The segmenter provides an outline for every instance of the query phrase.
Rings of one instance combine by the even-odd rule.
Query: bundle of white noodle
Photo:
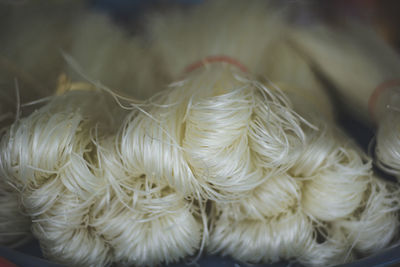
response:
[[[370,162],[335,125],[330,101],[304,59],[295,52],[282,36],[286,35],[285,12],[267,5],[262,1],[210,1],[193,9],[149,17],[145,40],[160,64],[147,72],[130,72],[132,79],[155,91],[163,89],[150,87],[166,80],[172,82],[169,87],[143,104],[122,100],[103,86],[107,94],[86,83],[61,83],[58,88],[61,94],[30,115],[15,122],[2,137],[0,145],[0,176],[20,192],[24,211],[32,218],[34,235],[38,238],[46,257],[72,265],[97,265],[118,264],[153,265],[172,262],[194,254],[203,248],[247,262],[275,262],[281,260],[294,260],[310,266],[325,266],[353,260],[356,256],[374,252],[392,243],[398,227],[399,187],[373,178]],[[114,78],[111,70],[105,76],[122,82],[125,73],[117,71]],[[136,69],[146,66],[150,60],[137,61]],[[98,76],[102,73],[103,61],[98,59]],[[81,74],[90,63],[83,60]],[[212,207],[207,214],[205,209],[207,200]],[[76,45],[82,49],[82,58],[87,49],[84,45]],[[138,38],[133,42],[146,43]],[[107,47],[111,55],[116,51]]]
[[[20,192],[24,212],[31,217],[33,234],[40,242],[44,255],[58,262],[76,265],[106,265],[114,262],[143,265],[151,265],[178,260],[184,256],[193,254],[200,244],[201,232],[201,225],[195,217],[193,205],[161,179],[156,180],[148,179],[144,173],[141,165],[129,166],[121,146],[123,141],[117,132],[126,112],[118,106],[111,96],[94,89],[83,88],[53,98],[49,103],[29,116],[14,123],[1,140],[1,161],[0,175]]]
[[[322,25],[300,29],[295,32],[293,40],[302,52],[307,55],[330,80],[336,88],[343,101],[351,112],[366,122],[377,127],[375,153],[378,166],[388,173],[393,175],[400,179],[400,85],[399,77],[400,73],[400,58],[397,52],[370,28],[357,22],[349,21],[335,28]]]
[[[170,92],[162,94],[157,106],[149,112],[155,123],[162,127],[152,139],[157,143],[164,139],[162,151],[177,151],[170,155],[164,155],[154,161],[162,163],[156,170],[168,165],[169,184],[185,193],[212,200],[209,251],[221,253],[246,262],[273,262],[283,259],[293,259],[312,266],[331,265],[349,261],[360,255],[375,252],[393,242],[398,226],[399,187],[382,181],[372,175],[371,162],[335,124],[332,104],[322,85],[318,82],[305,59],[295,51],[287,40],[287,26],[284,21],[285,13],[278,9],[267,9],[264,2],[251,2],[219,3],[207,3],[195,9],[151,18],[148,30],[155,50],[165,64],[164,70],[174,80],[181,79],[173,84]],[[169,162],[179,151],[183,151],[186,161]],[[259,82],[250,74],[267,77]],[[389,230],[384,233],[382,221]]]

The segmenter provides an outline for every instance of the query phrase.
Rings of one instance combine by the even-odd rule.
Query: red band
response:
[[[193,71],[198,68],[210,63],[214,63],[223,62],[235,66],[245,73],[248,72],[247,68],[242,64],[238,61],[230,57],[222,55],[219,55],[215,56],[210,56],[203,59],[187,66],[184,70],[185,73],[189,73]]]
[[[371,119],[374,120],[376,119],[374,114],[376,106],[376,104],[381,93],[389,88],[394,88],[392,87],[400,86],[400,80],[390,80],[386,81],[377,86],[373,93],[371,95],[368,102],[368,108],[369,114]]]

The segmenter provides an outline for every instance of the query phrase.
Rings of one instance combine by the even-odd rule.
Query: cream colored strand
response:
[[[98,106],[104,107],[101,94],[89,92],[72,92],[65,96],[58,97],[49,104],[13,125],[10,130],[2,139],[2,149],[3,158],[7,158],[8,161],[2,161],[2,164],[17,164],[16,166],[20,168],[3,166],[7,171],[6,178],[14,177],[13,183],[25,185],[34,184],[32,185],[39,186],[45,182],[49,177],[63,175],[67,175],[68,178],[62,180],[65,186],[75,190],[84,190],[76,193],[82,194],[86,194],[90,192],[95,183],[94,178],[90,179],[91,176],[87,171],[85,179],[74,180],[74,176],[68,176],[68,172],[74,172],[74,168],[81,168],[78,172],[83,170],[88,170],[85,161],[82,159],[88,151],[90,142],[90,126],[84,124],[89,122],[86,116],[90,117],[94,120],[100,116],[91,110],[89,111],[88,107],[94,108]],[[88,103],[83,106],[83,102],[88,94],[91,94],[92,106]],[[32,157],[29,155],[34,151],[38,156]],[[81,183],[78,187],[75,183]],[[104,119],[107,115],[103,116]]]
[[[151,266],[156,264],[174,262],[186,256],[194,254],[199,247],[201,236],[201,224],[196,220],[191,211],[182,198],[168,199],[175,196],[169,195],[160,198],[153,197],[152,209],[145,212],[130,210],[122,205],[116,197],[111,200],[110,206],[104,206],[100,217],[94,217],[93,225],[114,249],[115,261],[127,264],[131,264]],[[154,209],[157,205],[164,208],[155,212]],[[139,200],[144,201],[152,195],[148,195]],[[168,205],[162,202],[167,201]]]
[[[250,192],[248,196],[232,203],[218,202],[215,203],[215,211],[217,214],[222,211],[225,215],[234,220],[238,221],[245,218],[251,220],[261,220],[267,223],[269,219],[286,213],[294,207],[296,207],[301,199],[302,195],[301,189],[302,187],[302,182],[285,174],[278,174],[272,175],[265,171],[265,181],[259,186]]]
[[[103,120],[108,117],[107,105],[110,105],[102,93],[93,91],[75,91],[62,96],[56,97],[49,103],[29,116],[16,122],[2,138],[1,170],[7,181],[15,185],[21,193],[22,203],[34,221],[33,226],[34,235],[39,239],[46,254],[50,257],[62,262],[81,262],[85,264],[91,264],[102,261],[96,253],[104,254],[100,239],[86,230],[72,228],[75,227],[81,228],[82,213],[77,213],[82,206],[80,201],[70,204],[69,199],[90,199],[97,190],[96,179],[90,171],[88,158],[92,148],[90,131],[96,127],[104,130],[104,125],[99,124],[99,115],[87,108],[101,107],[104,111]],[[79,247],[85,242],[91,249],[84,251]],[[68,227],[69,221],[65,222],[66,217],[70,220],[75,219],[75,225]],[[60,196],[69,194],[72,197],[60,202]],[[85,255],[89,250],[93,251],[94,255]],[[108,126],[113,127],[113,121],[109,120]],[[75,215],[67,215],[70,211]]]
[[[39,216],[33,216],[32,230],[35,236],[39,240],[44,255],[57,262],[82,266],[91,266],[100,265],[104,266],[110,264],[113,258],[111,247],[106,242],[100,234],[98,234],[94,228],[90,226],[91,220],[88,213],[92,202],[85,202],[72,192],[68,191],[68,189],[64,189],[51,208]]]
[[[169,187],[164,177],[153,178],[144,172],[140,162],[136,165],[130,165],[121,150],[124,143],[119,141],[120,135],[105,139],[98,143],[98,152],[99,168],[96,172],[102,181],[104,193],[100,192],[98,197],[102,196],[92,208],[93,225],[114,249],[115,261],[127,264],[150,265],[173,262],[195,253],[199,248],[202,235],[202,227],[198,219],[194,215],[194,207],[173,189]],[[135,152],[141,147],[133,147]]]
[[[224,255],[229,255],[239,260],[249,262],[276,262],[283,259],[288,259],[295,258],[299,261],[309,266],[332,265],[339,262],[342,254],[346,248],[338,246],[328,241],[322,244],[318,244],[316,240],[315,231],[311,221],[300,210],[288,211],[280,216],[273,217],[265,221],[246,219],[244,218],[238,221],[233,221],[223,212],[217,220],[215,228],[212,233],[209,248],[213,252],[219,251]]]
[[[325,221],[329,221],[349,216],[353,211],[359,207],[362,200],[363,194],[367,189],[371,166],[370,164],[363,164],[362,160],[355,151],[343,147],[339,148],[327,157],[330,161],[331,166],[310,177],[305,182],[303,193],[302,204],[304,211],[314,217]]]
[[[375,253],[392,243],[395,236],[397,236],[399,224],[398,209],[399,211],[399,187],[391,182],[382,181],[373,177],[368,184],[368,190],[364,192],[362,206],[347,218],[335,221],[333,224],[334,228],[333,231],[343,232],[347,237],[353,247],[364,254]]]

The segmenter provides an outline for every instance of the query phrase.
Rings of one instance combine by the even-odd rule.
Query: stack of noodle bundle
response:
[[[132,84],[144,86],[137,93],[142,96],[150,90],[161,91],[142,103],[123,98],[95,81],[103,75],[113,83],[128,86],[127,74],[121,68],[113,75],[105,65],[113,60],[111,55],[125,48],[124,42],[132,42],[135,49],[147,43],[139,38],[116,38],[122,46],[103,46],[110,58],[84,59],[81,65],[84,74],[86,69],[95,84],[73,82],[59,85],[59,94],[31,114],[15,121],[2,135],[0,143],[0,177],[16,191],[24,214],[30,218],[33,234],[39,241],[45,255],[56,261],[72,265],[102,265],[119,264],[149,266],[173,262],[202,251],[232,256],[238,260],[252,263],[294,260],[309,266],[325,266],[350,261],[359,256],[375,252],[392,243],[399,225],[398,212],[400,189],[397,185],[380,180],[372,173],[371,162],[335,124],[333,107],[323,87],[314,76],[308,64],[286,41],[287,28],[285,11],[256,0],[248,4],[243,1],[211,1],[192,9],[150,16],[146,30],[149,55],[156,55],[159,67],[131,74]],[[76,41],[72,55],[85,57],[86,46]],[[138,60],[134,70],[150,66],[154,58]],[[167,89],[151,88],[165,81],[171,82]],[[96,24],[88,21],[88,30]]]

